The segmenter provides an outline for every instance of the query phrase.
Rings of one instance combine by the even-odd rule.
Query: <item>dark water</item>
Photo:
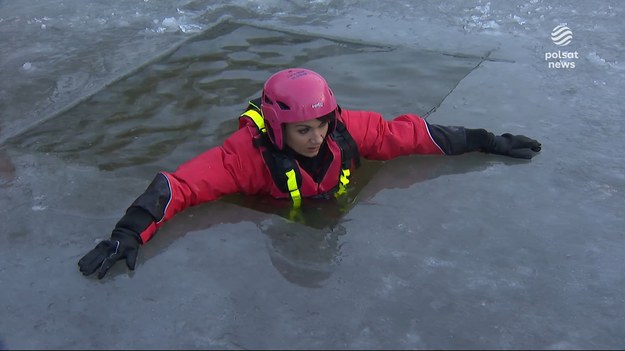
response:
[[[56,155],[69,163],[96,167],[103,171],[114,171],[147,179],[160,170],[172,171],[179,164],[209,148],[219,144],[238,127],[237,118],[249,100],[259,96],[264,79],[282,67],[310,67],[324,73],[339,97],[339,103],[346,108],[364,108],[385,107],[382,111],[391,117],[411,107],[423,115],[436,108],[464,76],[478,66],[483,58],[454,56],[447,53],[410,50],[401,47],[369,45],[302,35],[231,23],[224,23],[186,42],[170,54],[119,80],[69,109],[10,140],[7,144],[22,150]],[[335,221],[347,212],[353,201],[348,204],[324,206],[315,203],[305,214],[310,217],[307,224],[317,227],[325,227],[328,219]],[[353,200],[380,166],[380,162],[365,162],[352,181]],[[269,200],[230,196],[227,201],[277,214],[282,207]],[[378,84],[394,76],[393,84]],[[416,84],[427,84],[428,89],[419,89]],[[411,65],[410,61],[419,61],[419,66]],[[410,77],[404,82],[400,81],[402,76]]]

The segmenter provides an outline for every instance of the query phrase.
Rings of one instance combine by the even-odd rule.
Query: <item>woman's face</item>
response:
[[[317,155],[328,131],[328,122],[315,119],[300,122],[288,123],[285,126],[285,143],[297,153],[307,157],[313,157]]]

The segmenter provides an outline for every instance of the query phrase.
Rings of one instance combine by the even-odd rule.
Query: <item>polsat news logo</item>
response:
[[[572,59],[578,59],[578,51],[570,51],[556,50],[558,51],[546,52],[545,55],[545,59],[548,63],[548,67],[562,69],[562,68],[569,69],[575,68],[575,61]],[[551,39],[556,46],[564,47],[570,44],[573,38],[573,34],[570,28],[565,25],[567,24],[560,24],[551,30]]]

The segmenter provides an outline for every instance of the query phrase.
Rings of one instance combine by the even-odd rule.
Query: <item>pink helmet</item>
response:
[[[326,81],[322,76],[310,70],[301,68],[290,68],[275,73],[265,82],[262,94],[261,108],[270,139],[278,149],[284,149],[283,124],[305,121],[321,117],[337,110],[337,103],[333,93]],[[334,118],[330,124],[330,128],[334,128],[335,114]],[[334,131],[329,129],[328,133]]]

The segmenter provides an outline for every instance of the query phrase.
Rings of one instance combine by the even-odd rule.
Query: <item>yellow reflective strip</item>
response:
[[[337,196],[343,195],[347,191],[346,187],[349,182],[350,170],[348,169],[342,169],[342,172],[340,176],[340,181],[338,189],[336,193]]]
[[[339,184],[339,188],[338,189],[335,193],[335,197],[338,197],[345,194],[346,193],[346,189],[344,185],[343,184]]]
[[[298,208],[301,204],[301,195],[298,186],[295,171],[292,169],[284,173],[287,177],[287,186],[294,204],[294,207]]]
[[[343,169],[341,174],[340,179],[341,184],[345,186],[349,183],[349,179],[348,178],[350,175],[350,170],[348,169]]]
[[[261,114],[254,110],[248,110],[241,115],[243,116],[247,116],[251,118],[262,133],[266,132],[266,130],[263,117],[262,118]]]

